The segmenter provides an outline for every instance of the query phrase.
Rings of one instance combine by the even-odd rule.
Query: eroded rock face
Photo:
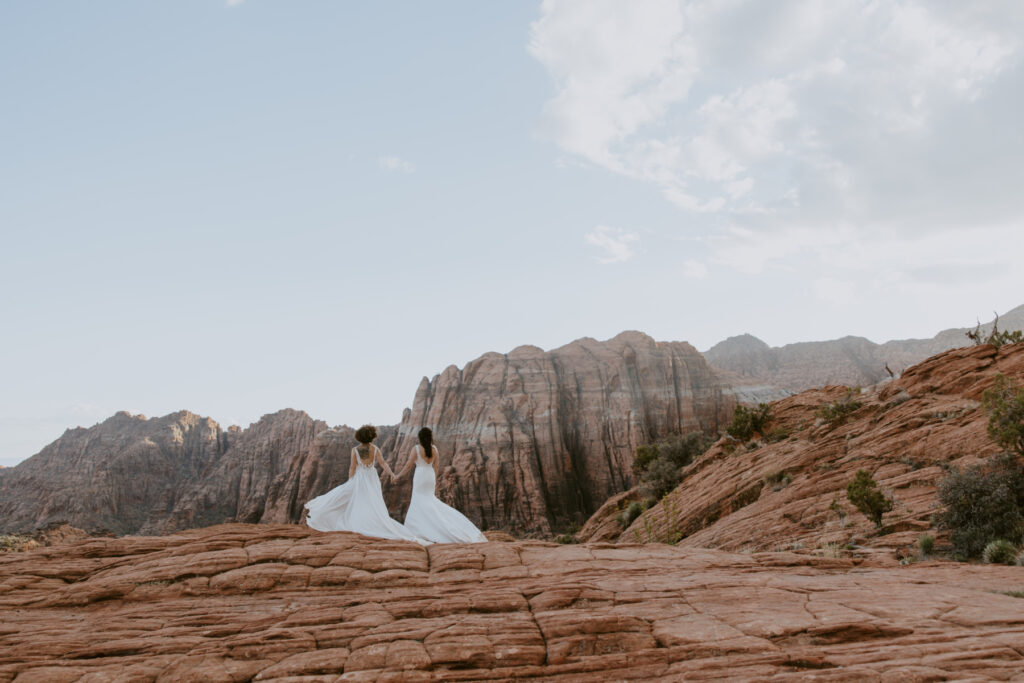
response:
[[[72,429],[37,455],[5,473],[0,483],[0,531],[26,533],[64,520],[91,533],[109,531],[119,534],[163,533],[232,521],[296,523],[302,521],[304,502],[346,481],[354,431],[347,427],[332,428],[300,411],[288,409],[267,415],[244,430],[234,427],[224,430],[212,420],[185,411],[153,419],[121,413],[90,429]],[[396,427],[381,427],[379,441],[393,440]]]
[[[925,530],[944,540],[943,534],[931,528],[931,518],[936,510],[936,485],[950,466],[966,466],[1000,451],[986,434],[987,416],[979,401],[998,373],[1024,384],[1024,344],[1003,347],[979,346],[947,351],[907,370],[899,379],[873,387],[855,396],[862,405],[842,424],[832,427],[814,416],[821,405],[843,399],[848,388],[835,386],[807,391],[772,404],[773,418],[766,429],[778,441],[741,444],[722,439],[684,471],[686,477],[678,488],[638,518],[619,538],[623,543],[670,540],[682,545],[753,551],[795,547],[827,550],[852,545],[869,550],[876,549],[895,562],[894,550],[911,555],[919,537]],[[894,510],[883,517],[886,533],[882,534],[846,501],[845,489],[858,469],[866,469],[895,500]],[[596,531],[600,520],[588,526]]]
[[[142,529],[142,533],[165,532],[222,523],[226,521],[259,522],[277,513],[284,503],[277,500],[281,497],[287,497],[290,492],[281,480],[297,462],[312,451],[322,452],[326,443],[333,443],[329,437],[319,438],[330,433],[327,423],[312,418],[303,411],[285,409],[266,416],[231,438],[230,446],[219,460],[193,481],[178,500],[166,522]],[[337,454],[332,450],[322,462],[334,466]],[[281,521],[298,521],[298,516],[290,515]],[[346,477],[348,461],[346,448],[344,461]],[[350,433],[337,435],[343,438]],[[267,515],[268,506],[273,512]]]
[[[163,536],[91,540],[0,556],[0,681],[312,680],[512,680],[769,679],[813,675],[831,680],[881,680],[1010,679],[1024,668],[1024,614],[1019,599],[997,592],[1018,589],[1020,568],[932,562],[897,568],[789,553],[732,554],[722,551],[655,544],[558,546],[537,542],[429,546],[375,540],[343,532],[324,534],[299,526],[233,524]]]
[[[659,343],[641,333],[628,331],[604,343],[585,338],[548,352],[535,347],[520,347],[507,354],[489,353],[459,369],[453,366],[419,386],[412,409],[399,426],[395,457],[399,466],[406,461],[421,426],[432,427],[440,454],[439,495],[485,529],[500,528],[522,533],[549,534],[573,523],[580,524],[609,497],[632,486],[631,464],[635,447],[665,436],[693,431],[715,432],[731,419],[734,397],[691,345],[681,342]],[[405,489],[391,491],[389,503],[398,508]]]
[[[0,531],[27,532],[57,522],[67,521],[89,531],[108,530],[118,534],[132,533],[161,524],[184,490],[199,478],[228,448],[227,434],[212,420],[184,411],[151,419],[122,412],[89,429],[70,429],[59,439],[28,460],[6,471],[0,482]]]

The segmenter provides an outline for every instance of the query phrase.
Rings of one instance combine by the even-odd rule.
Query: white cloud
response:
[[[416,167],[410,162],[395,156],[382,156],[378,158],[378,164],[381,169],[395,172],[408,173],[413,173]]]
[[[639,240],[639,236],[635,233],[625,231],[619,228],[613,228],[606,226],[598,226],[584,237],[587,243],[604,251],[604,255],[597,257],[597,261],[604,264],[623,262],[628,260],[635,254],[630,244]]]
[[[703,263],[692,259],[688,259],[683,263],[682,272],[683,276],[690,279],[703,279],[707,277],[708,273],[708,267]]]
[[[686,224],[714,244],[714,262],[731,264],[753,273],[773,261],[867,240],[879,247],[895,240],[982,225],[1008,224],[1024,217],[1024,164],[1024,120],[1015,114],[1024,106],[1024,3],[880,2],[873,0],[747,2],[740,0],[638,0],[633,2],[545,0],[531,30],[528,50],[546,69],[556,89],[540,116],[541,128],[569,158],[659,187],[669,201],[694,215]]]

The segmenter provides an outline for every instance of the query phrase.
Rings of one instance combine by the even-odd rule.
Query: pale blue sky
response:
[[[524,343],[552,349],[584,335],[606,339],[627,328],[705,348],[728,336],[748,331],[773,344],[858,334],[877,340],[926,335],[1024,303],[1024,277],[1014,260],[1021,247],[1022,12],[1016,3],[881,3],[763,3],[609,2],[244,2],[231,6],[212,0],[101,2],[0,2],[0,314],[5,332],[0,343],[0,464],[10,465],[36,452],[70,426],[92,424],[121,409],[156,416],[184,408],[243,426],[267,412],[294,406],[332,424],[396,423],[422,376]]]

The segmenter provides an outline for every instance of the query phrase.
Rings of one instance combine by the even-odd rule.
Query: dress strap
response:
[[[420,445],[414,446],[414,451],[416,455],[418,461],[420,461],[427,465],[431,465],[433,463],[433,459],[434,455],[432,451],[431,455],[431,459],[429,461],[426,456],[426,450]]]

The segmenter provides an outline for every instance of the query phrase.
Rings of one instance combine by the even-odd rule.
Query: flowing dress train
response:
[[[405,521],[405,527],[418,536],[436,543],[470,543],[487,542],[486,538],[476,526],[460,512],[440,501],[435,495],[436,476],[432,464],[427,462],[420,456],[419,447],[414,447],[413,455],[416,459],[412,494]]]
[[[365,464],[356,451],[357,465],[354,475],[347,481],[324,494],[305,503],[308,514],[306,522],[311,528],[321,531],[350,531],[373,537],[413,541],[423,544],[429,543],[391,517],[384,502],[380,479],[374,464],[378,450],[374,446],[374,458],[369,465]]]

